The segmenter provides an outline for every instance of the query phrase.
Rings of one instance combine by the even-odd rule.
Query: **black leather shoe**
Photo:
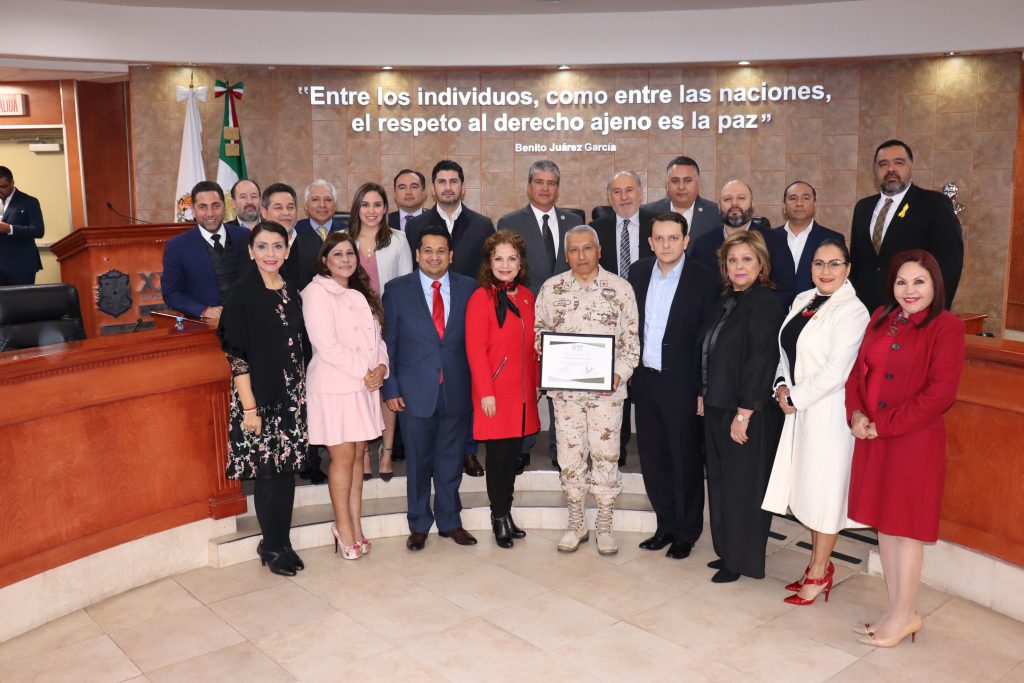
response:
[[[692,548],[692,543],[680,542],[678,543],[672,543],[669,549],[666,553],[666,557],[673,559],[684,559],[690,555]]]
[[[717,559],[707,563],[707,567],[712,569],[719,570],[725,567],[723,559]]]
[[[265,550],[261,540],[257,548],[257,553],[261,560],[261,565],[269,568],[271,572],[278,575],[291,577],[296,575],[296,570],[288,560],[283,552],[277,552]]]
[[[529,453],[520,455],[515,474],[518,476],[523,473],[530,462],[530,457]]]
[[[290,544],[284,547],[284,555],[294,568],[299,571],[304,570],[305,566],[304,563],[294,550]]]
[[[711,578],[711,582],[716,583],[728,583],[737,581],[741,575],[733,572],[724,566],[717,571],[715,575]]]
[[[462,527],[458,527],[448,531],[439,531],[438,535],[443,538],[450,538],[456,543],[460,545],[475,545],[478,540]]]
[[[479,477],[484,476],[485,471],[475,455],[471,453],[466,453],[465,457],[464,470],[467,475],[475,477]]]
[[[511,535],[511,531],[509,523],[509,516],[505,516],[497,517],[491,516],[492,529],[496,543],[499,547],[508,549],[513,547],[513,540]]]
[[[410,550],[415,551],[422,550],[425,546],[427,535],[428,534],[412,532],[408,537],[406,543],[406,547]]]
[[[505,517],[507,517],[512,538],[515,539],[520,539],[526,537],[526,532],[522,529],[517,526],[510,513]]]
[[[639,548],[653,551],[657,551],[673,543],[674,543],[674,537],[670,534],[662,534],[656,533],[639,544]]]

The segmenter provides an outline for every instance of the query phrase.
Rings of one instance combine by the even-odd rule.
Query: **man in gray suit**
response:
[[[560,186],[560,170],[554,162],[549,160],[540,160],[531,165],[528,172],[527,194],[529,202],[525,207],[502,216],[497,223],[497,230],[507,230],[517,233],[524,239],[530,275],[530,288],[535,296],[546,280],[552,276],[569,270],[564,251],[564,238],[569,229],[583,222],[577,214],[555,208]],[[520,474],[529,462],[531,450],[536,441],[536,434],[525,439],[518,469]],[[557,466],[553,413],[549,403],[549,454],[553,464]]]
[[[530,288],[536,294],[547,279],[568,269],[564,251],[564,236],[569,229],[583,222],[578,215],[556,208],[560,184],[560,172],[558,166],[551,160],[542,160],[531,164],[528,173],[527,195],[529,202],[525,207],[502,216],[497,223],[497,230],[509,230],[522,236],[526,245],[530,274]]]
[[[696,161],[686,156],[679,156],[672,160],[666,167],[665,198],[643,205],[641,208],[655,215],[666,211],[674,211],[684,216],[689,227],[690,248],[701,235],[721,228],[723,222],[718,205],[714,202],[699,196],[700,184],[700,171]]]

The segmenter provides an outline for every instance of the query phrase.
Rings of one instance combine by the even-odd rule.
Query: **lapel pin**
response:
[[[901,219],[905,218],[906,215],[909,209],[909,203],[906,203],[898,215]]]

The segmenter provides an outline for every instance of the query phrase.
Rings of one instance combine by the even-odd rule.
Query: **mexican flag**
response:
[[[176,97],[178,102],[186,101],[186,110],[183,128],[181,150],[175,197],[175,223],[194,222],[194,216],[191,201],[191,191],[195,184],[205,179],[205,170],[202,155],[202,126],[197,101],[205,102],[207,98],[207,86],[194,87],[191,83],[188,87],[176,86]]]
[[[239,126],[237,111],[234,101],[242,98],[244,94],[244,85],[241,81],[231,85],[224,81],[216,80],[215,85],[216,97],[224,97],[225,104],[217,176],[217,182],[227,195],[238,180],[247,178],[247,173]],[[228,201],[230,217],[234,218],[234,209]]]

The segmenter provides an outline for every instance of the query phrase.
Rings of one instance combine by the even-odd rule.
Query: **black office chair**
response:
[[[29,348],[85,339],[85,335],[77,290],[71,284],[54,284],[31,285],[0,287],[0,351]]]
[[[332,227],[335,230],[344,230],[348,228],[350,220],[350,211],[336,211],[332,220]]]
[[[595,221],[605,216],[611,215],[610,216],[614,217],[614,211],[610,205],[604,205],[600,206],[596,206],[592,209],[591,216],[592,221]]]
[[[584,210],[580,208],[561,207],[565,210],[579,217],[581,222],[582,223],[586,223],[586,214]]]

